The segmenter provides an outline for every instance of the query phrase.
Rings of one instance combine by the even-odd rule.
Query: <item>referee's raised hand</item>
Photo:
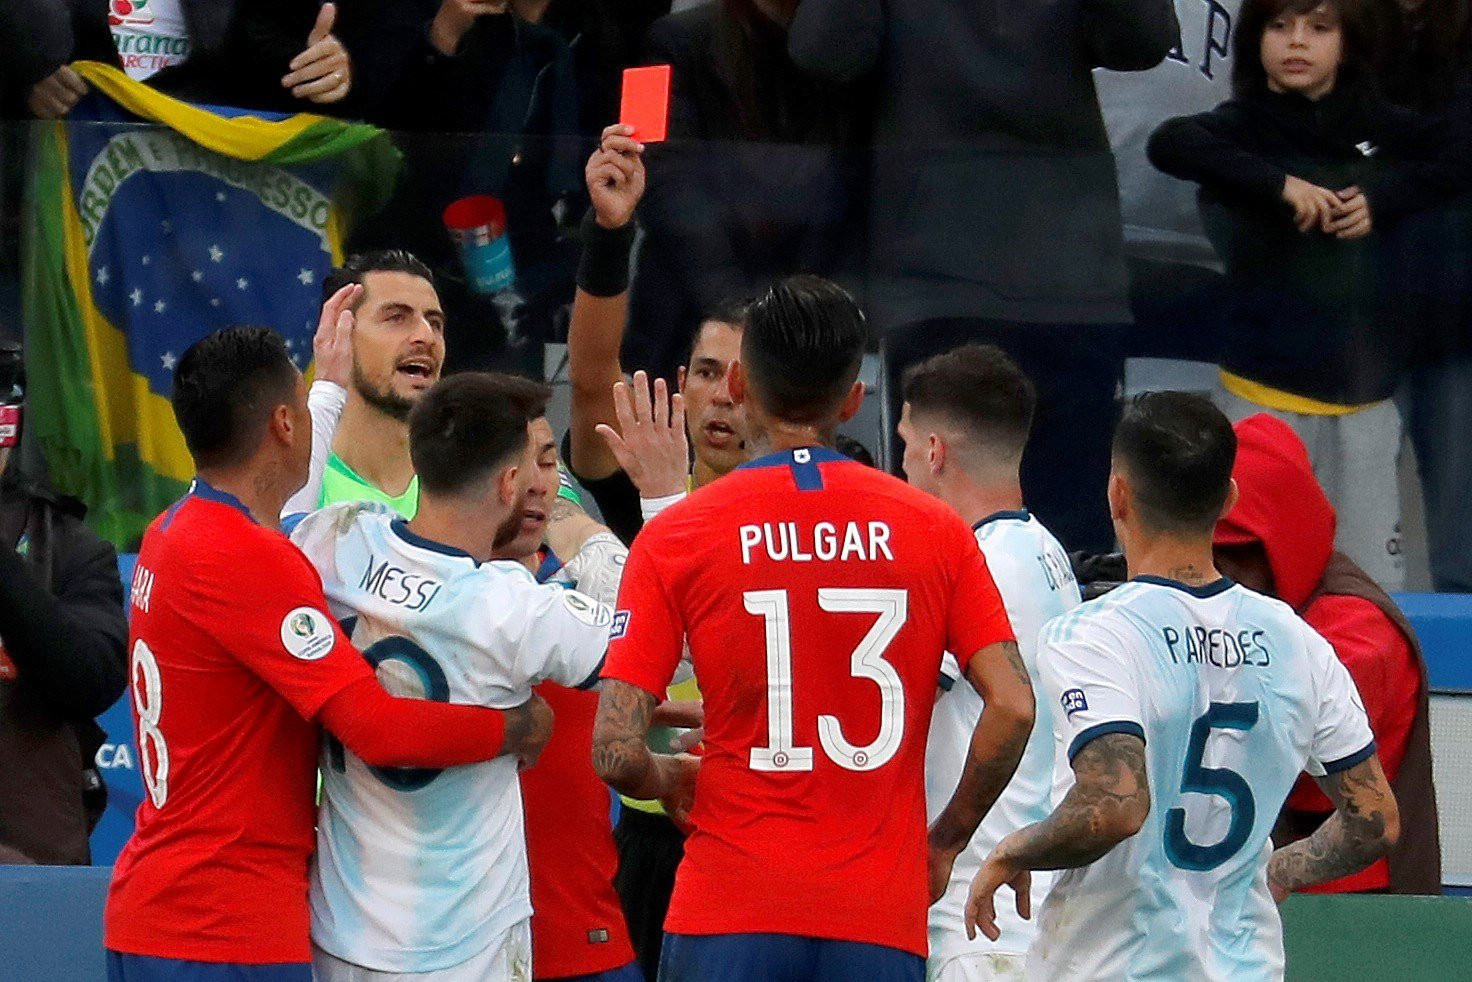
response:
[[[597,430],[644,499],[663,498],[682,493],[687,489],[690,466],[683,397],[678,393],[669,394],[667,382],[661,377],[654,380],[652,397],[646,372],[637,371],[631,384],[620,381],[614,384],[614,403],[619,429],[600,423]]]

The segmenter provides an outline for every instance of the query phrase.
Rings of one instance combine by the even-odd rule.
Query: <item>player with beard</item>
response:
[[[336,334],[338,345],[351,349],[346,389],[321,381],[313,385],[314,460],[311,480],[288,503],[287,512],[305,512],[340,501],[375,501],[384,503],[405,518],[414,518],[418,503],[418,483],[408,450],[408,420],[411,409],[440,377],[445,355],[444,316],[430,269],[407,251],[389,250],[352,256],[324,282],[324,310],[319,327],[318,358],[324,335]],[[331,450],[322,461],[318,440]]]
[[[321,571],[333,615],[342,618],[385,684],[424,699],[495,707],[524,700],[533,685],[549,679],[568,686],[594,686],[614,616],[609,608],[576,591],[538,584],[520,562],[496,558],[517,545],[526,527],[527,500],[540,478],[527,403],[508,396],[504,379],[468,372],[438,383],[415,407],[409,419],[409,452],[421,489],[415,517],[407,521],[380,502],[331,505],[303,520],[292,537]],[[530,901],[520,793],[514,766],[470,766],[441,771],[374,769],[329,740],[323,751],[324,794],[311,894],[317,979],[377,979],[411,972],[419,979],[524,979],[530,975]]]

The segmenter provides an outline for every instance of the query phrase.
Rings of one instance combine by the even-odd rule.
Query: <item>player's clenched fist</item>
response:
[[[598,224],[607,229],[621,228],[628,223],[645,190],[646,178],[642,156],[644,145],[632,139],[633,127],[616,124],[604,129],[599,147],[591,156],[585,169],[585,178]]]
[[[525,770],[536,763],[551,737],[553,729],[553,711],[548,703],[535,693],[527,702],[505,712],[505,737],[501,755],[516,755],[518,762],[518,770]]]

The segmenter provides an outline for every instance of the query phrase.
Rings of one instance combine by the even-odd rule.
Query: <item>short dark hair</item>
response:
[[[840,405],[858,375],[868,335],[865,317],[853,297],[832,282],[814,276],[802,275],[783,279],[749,306],[740,356],[755,400],[770,414],[785,421],[808,424],[820,422]]]
[[[1118,426],[1113,440],[1113,455],[1126,473],[1144,524],[1155,531],[1171,534],[1211,534],[1228,497],[1238,438],[1226,416],[1206,397],[1192,393],[1166,391],[1141,394],[1129,404]]]
[[[409,416],[410,457],[422,489],[432,494],[453,495],[464,491],[502,468],[527,449],[529,416],[519,401],[510,397],[503,380],[485,373],[469,372],[449,376],[433,386],[415,406]]]
[[[504,398],[508,399],[529,421],[545,416],[552,396],[552,388],[543,382],[519,375],[495,372],[482,373],[494,385]]]
[[[237,326],[220,329],[194,343],[185,351],[175,367],[171,399],[175,417],[197,467],[210,468],[235,465],[249,458],[260,444],[274,408],[293,401],[298,375],[282,338],[269,328]]]
[[[744,329],[747,311],[752,302],[751,298],[721,300],[708,308],[690,333],[681,355],[680,364],[688,366],[693,356],[694,351],[709,324],[720,324],[735,328],[739,330]]]
[[[972,343],[941,353],[910,367],[904,374],[902,388],[904,401],[910,404],[913,413],[940,417],[957,427],[983,447],[1012,459],[1020,458],[1030,432],[1036,405],[1036,391],[1029,377],[999,347]]]
[[[1232,85],[1235,94],[1241,96],[1267,91],[1267,75],[1260,56],[1262,38],[1268,26],[1276,17],[1308,14],[1325,2],[1337,12],[1342,34],[1342,60],[1338,76],[1339,81],[1351,80],[1368,75],[1373,61],[1377,40],[1376,19],[1365,0],[1243,0],[1233,37]]]
[[[337,291],[350,284],[363,284],[367,274],[375,272],[397,272],[406,273],[426,280],[432,287],[436,287],[434,275],[430,268],[409,251],[400,249],[387,249],[355,254],[347,258],[343,265],[333,270],[323,281],[322,302],[329,300]]]

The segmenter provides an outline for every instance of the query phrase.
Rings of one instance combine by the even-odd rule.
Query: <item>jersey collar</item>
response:
[[[1030,517],[1030,512],[1025,508],[1013,510],[1004,510],[993,513],[977,521],[972,527],[974,531],[980,530],[983,526],[996,521],[1011,520],[1026,522]]]
[[[222,504],[237,510],[251,521],[255,521],[248,508],[235,496],[212,486],[202,479],[196,477],[190,487],[188,495],[204,500]]]
[[[1131,582],[1146,583],[1180,590],[1200,599],[1205,599],[1220,595],[1236,585],[1235,581],[1223,576],[1213,582],[1198,586],[1194,586],[1177,580],[1147,574],[1132,578]]]
[[[845,455],[826,447],[815,446],[795,448],[772,453],[738,465],[738,469],[770,467],[786,467],[791,468],[798,491],[822,490],[823,484],[818,464],[850,460]]]
[[[468,559],[477,567],[481,564],[468,552],[424,537],[413,532],[409,527],[407,521],[401,518],[395,518],[390,524],[390,528],[400,539],[409,544],[426,550],[451,557]]]

